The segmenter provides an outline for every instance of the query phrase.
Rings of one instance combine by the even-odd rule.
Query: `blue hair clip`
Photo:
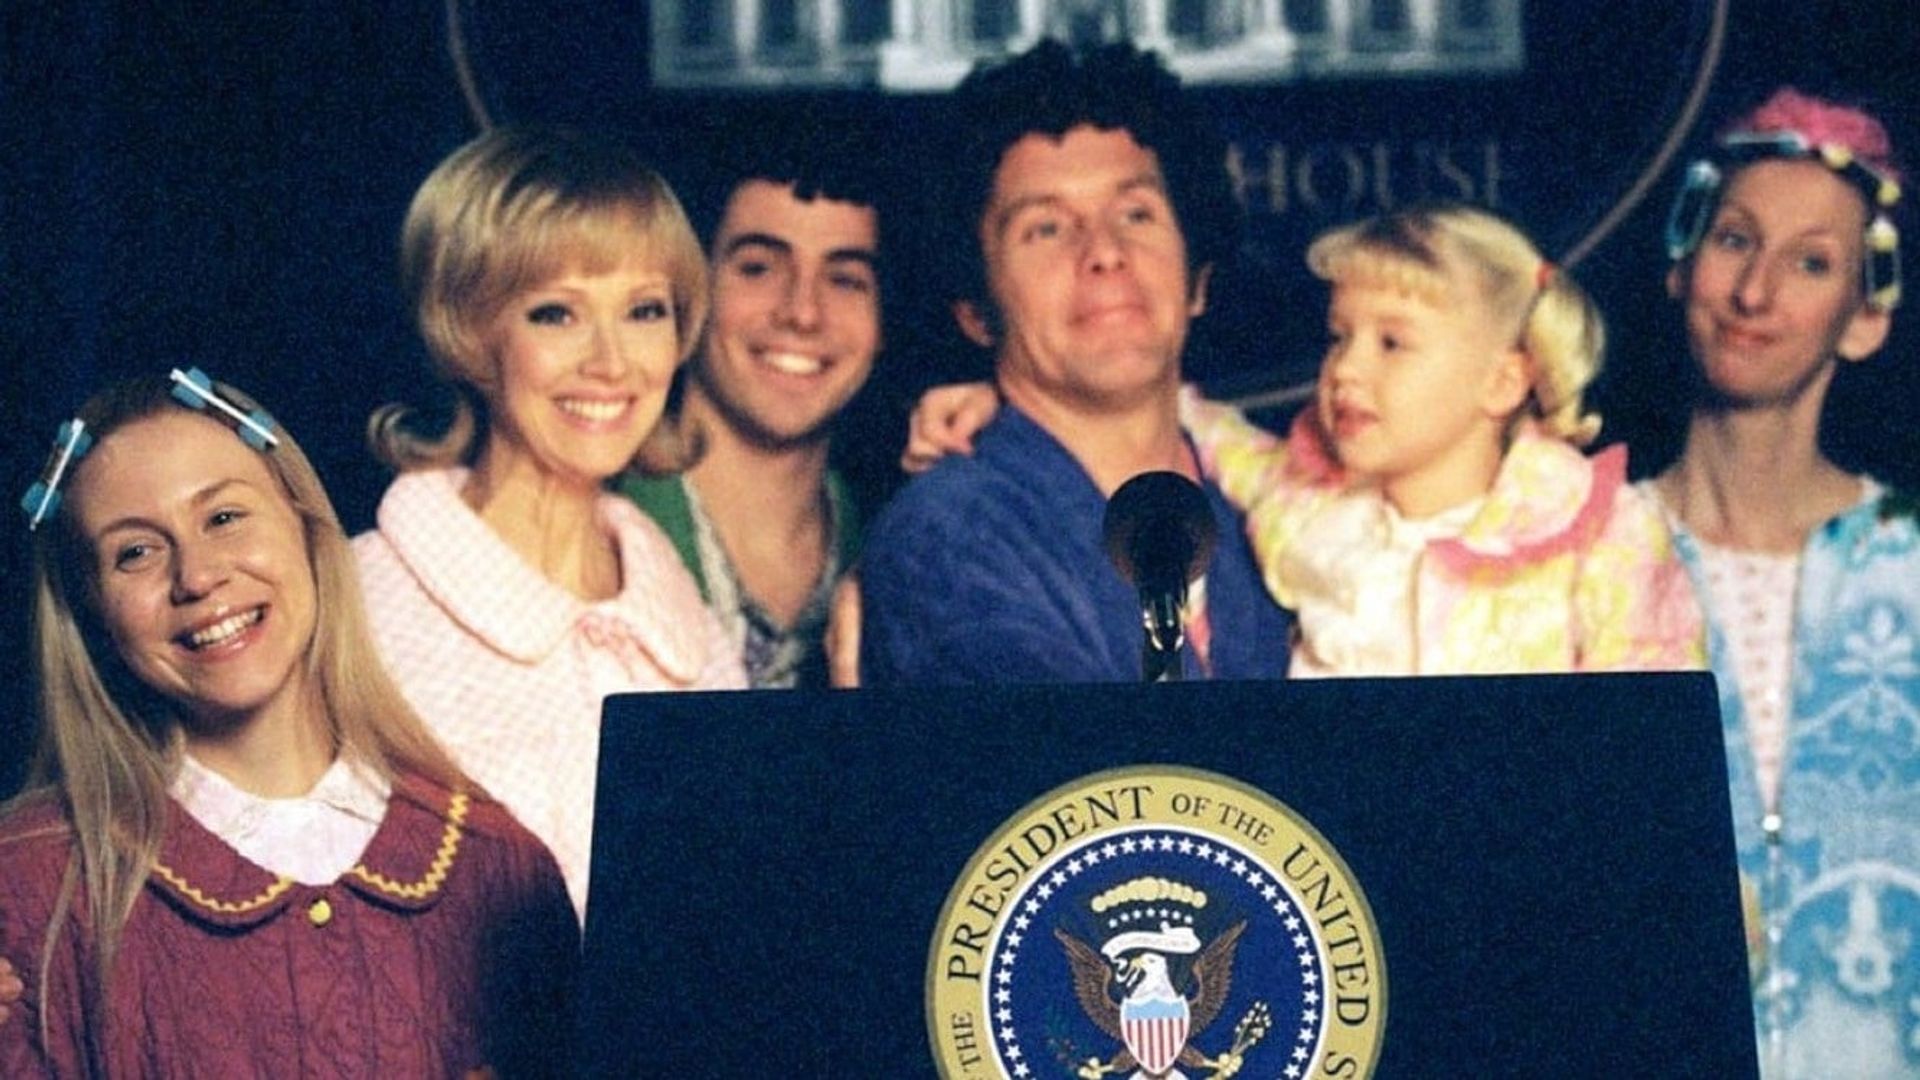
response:
[[[92,436],[86,433],[84,422],[77,418],[62,422],[56,433],[53,451],[40,479],[30,486],[20,504],[29,517],[28,527],[31,532],[43,521],[56,512],[61,500],[59,486],[73,464],[88,451],[93,441]]]
[[[170,378],[174,384],[171,392],[173,397],[190,408],[201,410],[210,406],[222,413],[236,424],[238,437],[257,450],[264,451],[270,446],[278,446],[278,437],[273,433],[274,421],[264,410],[257,409],[243,413],[214,390],[212,380],[200,369],[192,368],[184,372],[176,368],[170,371]]]

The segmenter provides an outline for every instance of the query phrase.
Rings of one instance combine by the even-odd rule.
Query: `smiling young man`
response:
[[[970,75],[952,97],[960,144],[949,168],[954,236],[945,250],[963,277],[954,283],[954,312],[964,335],[993,356],[994,377],[1006,406],[977,437],[973,457],[948,459],[904,489],[873,527],[863,559],[862,678],[870,684],[1140,679],[1142,632],[1139,599],[1107,561],[1101,537],[1105,501],[1123,482],[1144,471],[1171,470],[1198,481],[1197,463],[1177,417],[1181,366],[1190,320],[1204,312],[1212,269],[1231,254],[1238,210],[1224,166],[1224,148],[1173,78],[1150,54],[1119,44],[1081,54],[1045,41],[1022,56]],[[1194,602],[1183,663],[1188,677],[1280,677],[1287,668],[1289,622],[1260,586],[1237,516],[1207,487],[1219,541]]]
[[[621,488],[667,532],[725,628],[741,647],[752,687],[826,686],[823,640],[832,588],[857,551],[859,520],[846,484],[828,466],[835,421],[867,380],[881,344],[878,222],[869,170],[854,141],[809,133],[788,138],[749,137],[748,157],[732,164],[717,221],[707,234],[712,273],[710,323],[702,346],[689,366],[676,422],[694,452],[695,464],[675,477],[625,479]]]

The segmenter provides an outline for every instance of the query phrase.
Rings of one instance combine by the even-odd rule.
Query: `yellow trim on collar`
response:
[[[238,902],[228,902],[214,899],[190,884],[165,864],[156,862],[153,871],[175,888],[178,892],[200,906],[217,913],[231,915],[245,914],[270,904],[295,884],[290,877],[278,877],[259,895],[249,900]]]
[[[366,868],[364,864],[357,864],[346,872],[389,895],[416,900],[431,895],[441,887],[457,854],[462,835],[461,827],[471,802],[467,793],[453,793],[448,807],[445,830],[434,858],[425,876],[414,884],[401,884]]]

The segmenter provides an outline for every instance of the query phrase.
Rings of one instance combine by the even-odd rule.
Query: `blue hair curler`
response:
[[[250,446],[259,451],[278,445],[278,438],[274,433],[275,422],[264,410],[256,409],[244,413],[220,395],[213,387],[212,380],[201,369],[191,368],[184,372],[177,368],[170,371],[170,378],[174,384],[170,394],[183,404],[196,410],[203,410],[211,406],[235,423],[238,436]]]
[[[41,479],[31,484],[21,502],[22,509],[28,514],[30,532],[57,511],[61,501],[59,486],[73,464],[89,450],[93,442],[92,436],[86,432],[84,422],[76,418],[62,423],[56,433],[53,449]]]
[[[1705,160],[1697,160],[1687,169],[1682,185],[1670,210],[1665,233],[1665,247],[1670,260],[1677,261],[1692,253],[1704,234],[1717,200],[1722,174],[1714,164]]]

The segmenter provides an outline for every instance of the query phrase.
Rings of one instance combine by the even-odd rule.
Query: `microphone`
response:
[[[1204,493],[1196,484],[1171,471],[1142,472],[1122,485],[1109,500],[1104,514],[1103,535],[1106,552],[1122,578],[1135,587],[1140,599],[1145,635],[1143,649],[1143,680],[1152,682],[1180,678],[1179,650],[1184,641],[1184,620],[1188,584],[1199,577],[1208,565],[1216,539],[1214,519]]]

